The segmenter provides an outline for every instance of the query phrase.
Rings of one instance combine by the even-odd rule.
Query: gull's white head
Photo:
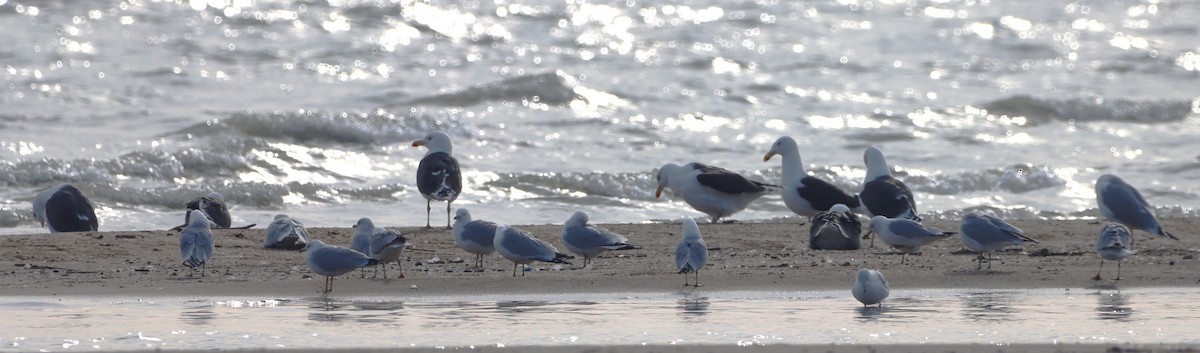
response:
[[[864,153],[864,162],[867,168],[866,179],[868,181],[873,180],[879,177],[892,174],[882,151],[877,146],[869,146]]]
[[[673,163],[669,163],[662,166],[658,171],[656,175],[657,187],[655,194],[655,198],[661,197],[661,194],[664,189],[669,186],[670,182],[672,176],[680,172],[684,167]]]
[[[417,140],[412,143],[412,147],[424,146],[428,149],[428,153],[443,152],[448,154],[452,154],[452,144],[448,135],[440,131],[435,131],[426,135],[423,139]]]
[[[834,204],[829,210],[830,212],[841,213],[848,213],[851,211],[850,210],[846,205],[842,204]]]
[[[360,231],[371,231],[375,228],[372,221],[368,218],[360,218],[353,227],[354,228]]]
[[[589,220],[589,216],[582,211],[576,211],[567,219],[564,225],[567,226],[585,226]]]
[[[869,222],[869,227],[871,231],[877,233],[881,231],[883,227],[889,223],[889,219],[882,215],[876,215],[871,218]]]
[[[210,224],[208,219],[206,215],[203,211],[199,210],[191,210],[189,213],[189,227],[205,228],[209,228]]]
[[[687,239],[701,239],[701,234],[697,224],[695,220],[690,217],[684,217],[682,224],[682,230],[683,228],[682,238]]]
[[[871,279],[871,270],[863,268],[857,271],[857,282],[862,283],[868,283]]]
[[[777,139],[763,158],[764,162],[768,161],[775,155],[788,156],[794,154],[798,155],[798,146],[795,140],[788,136],[784,136]]]
[[[211,192],[208,196],[209,198],[217,200],[221,200],[223,201],[224,199],[222,194],[218,192]]]

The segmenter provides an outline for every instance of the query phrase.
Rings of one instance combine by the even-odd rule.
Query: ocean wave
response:
[[[1052,167],[1042,165],[1018,164],[1012,166],[947,174],[929,175],[910,175],[903,178],[904,182],[915,192],[924,192],[943,195],[960,195],[974,192],[995,191],[1009,192],[1018,194],[1065,185],[1067,181],[1055,173]]]
[[[1023,116],[1031,123],[1035,124],[1056,121],[1083,122],[1102,121],[1113,121],[1139,123],[1153,123],[1178,122],[1195,113],[1196,102],[1192,100],[1175,99],[1146,100],[1118,98],[1111,99],[1099,98],[1078,98],[1064,99],[1042,98],[1025,95],[1017,95],[986,103],[982,106],[990,115]]]
[[[496,82],[479,85],[456,92],[417,98],[404,103],[411,105],[468,106],[488,101],[519,102],[530,104],[544,104],[554,106],[567,106],[577,102],[583,102],[589,105],[621,106],[626,104],[624,100],[608,93],[590,89],[581,85],[577,79],[561,71],[521,76]]]
[[[601,197],[647,201],[654,200],[654,191],[657,186],[654,175],[650,172],[628,173],[612,173],[586,172],[584,173],[532,173],[524,174],[514,173],[500,174],[495,180],[484,182],[484,187],[492,189],[515,189],[541,197],[556,197],[574,195],[581,197]]]
[[[290,142],[308,145],[324,145],[330,143],[353,145],[403,144],[419,138],[431,131],[438,130],[454,135],[471,135],[472,129],[468,123],[452,115],[434,116],[411,114],[399,115],[381,111],[370,113],[329,112],[302,110],[297,112],[247,113],[235,113],[226,119],[198,123],[169,134],[208,137],[229,138],[231,131],[244,135],[275,141]]]

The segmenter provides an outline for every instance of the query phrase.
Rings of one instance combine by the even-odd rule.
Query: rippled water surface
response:
[[[1200,161],[1194,137],[1200,135],[1199,1],[893,1],[630,0],[611,4],[561,0],[437,2],[394,0],[0,1],[0,136],[0,234],[36,231],[28,206],[34,192],[58,182],[76,183],[99,206],[102,230],[161,229],[181,224],[179,211],[187,200],[216,190],[230,199],[236,224],[267,223],[273,214],[286,211],[311,226],[345,226],[366,215],[385,225],[422,223],[423,200],[414,187],[415,168],[424,151],[408,145],[433,129],[449,132],[466,173],[466,191],[456,204],[473,208],[477,217],[518,224],[560,222],[574,209],[590,209],[595,222],[634,222],[699,215],[680,202],[653,198],[653,172],[666,162],[703,161],[778,183],[780,162],[764,163],[761,157],[777,136],[795,136],[810,172],[854,191],[863,178],[862,150],[868,145],[881,145],[897,172],[918,195],[919,209],[936,217],[982,206],[1017,219],[1096,215],[1092,182],[1102,173],[1116,173],[1135,185],[1163,215],[1196,217],[1200,205]],[[734,218],[765,219],[790,215],[778,197],[768,197]]]
[[[1157,288],[1115,291],[1086,289],[1006,291],[939,290],[894,292],[883,308],[864,308],[843,292],[735,292],[655,294],[540,295],[493,297],[359,298],[328,299],[162,298],[54,298],[8,297],[0,299],[0,315],[15,319],[0,321],[0,349],[13,351],[98,349],[215,348],[459,347],[476,346],[663,344],[766,344],[1001,343],[1200,343],[1200,328],[1194,324],[1200,313],[1197,289]]]

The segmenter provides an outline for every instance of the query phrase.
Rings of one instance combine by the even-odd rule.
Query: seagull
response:
[[[232,220],[222,194],[212,191],[209,195],[197,198],[189,202],[186,206],[188,212],[185,218],[185,223],[190,224],[191,210],[201,210],[203,215],[212,222],[211,228],[230,228]]]
[[[848,206],[843,204],[835,204],[827,211],[818,212],[811,220],[809,243],[810,249],[819,250],[856,250],[861,248],[861,223],[857,215],[853,214]]]
[[[564,224],[562,235],[562,242],[568,250],[584,258],[583,268],[587,268],[591,260],[607,250],[621,250],[638,249],[638,247],[630,244],[625,236],[600,228],[588,225],[589,216],[581,211],[576,211]]]
[[[484,256],[496,252],[494,241],[496,233],[497,224],[493,222],[482,220],[472,220],[472,216],[466,208],[460,208],[456,210],[453,229],[455,244],[461,249],[476,256],[475,267],[482,269]]]
[[[352,228],[355,228],[355,232],[351,240],[351,249],[370,256],[371,252],[370,247],[371,237],[375,232],[375,227],[369,218],[360,218]],[[360,272],[360,278],[365,278],[365,269]]]
[[[712,223],[716,223],[723,217],[729,216],[746,208],[749,203],[773,191],[778,186],[749,180],[743,176],[722,168],[710,166],[696,162],[681,166],[673,163],[663,165],[659,170],[656,177],[658,186],[654,196],[660,197],[663,190],[669,187],[681,195],[687,203],[695,209],[708,215]]]
[[[936,240],[945,239],[955,234],[954,232],[946,232],[933,228],[924,226],[913,220],[897,218],[888,218],[880,214],[871,218],[869,224],[870,232],[875,233],[887,244],[903,253],[902,264],[905,263],[908,254],[920,252],[922,247]]]
[[[300,250],[306,247],[309,238],[309,234],[302,223],[284,214],[275,215],[273,222],[267,227],[264,239],[264,247],[289,250]]]
[[[1095,188],[1099,209],[1104,216],[1111,221],[1120,223],[1128,227],[1139,229],[1154,235],[1167,237],[1178,240],[1175,236],[1163,229],[1156,218],[1153,209],[1136,189],[1115,175],[1105,174],[1098,178]]]
[[[891,175],[891,171],[881,150],[874,146],[869,146],[864,153],[864,160],[867,170],[862,189],[859,194],[861,204],[863,209],[868,216],[876,216],[880,215],[890,218],[900,218],[913,220],[918,222],[922,219],[917,215],[917,210],[913,194],[905,184]]]
[[[189,224],[180,233],[179,241],[180,247],[180,254],[183,260],[183,264],[189,267],[194,273],[198,267],[202,268],[200,272],[201,276],[205,276],[206,265],[215,253],[215,246],[213,234],[210,228],[209,220],[203,216],[203,212],[199,210],[192,210]]]
[[[378,260],[369,258],[366,254],[347,248],[325,244],[321,241],[313,239],[306,248],[305,261],[310,270],[320,275],[326,276],[325,286],[322,294],[326,295],[332,291],[333,277],[342,275],[355,269],[378,264]]]
[[[882,308],[882,301],[889,296],[889,285],[884,275],[880,271],[863,268],[857,271],[856,281],[852,288],[852,296],[866,306],[877,304]]]
[[[428,134],[423,139],[412,142],[412,147],[424,146],[429,150],[420,161],[417,172],[417,188],[427,201],[427,229],[431,229],[430,223],[431,201],[447,201],[447,229],[451,229],[450,220],[451,203],[462,193],[462,176],[458,161],[452,155],[452,146],[449,136],[442,132],[436,131]]]
[[[964,245],[972,251],[979,253],[977,270],[982,269],[982,264],[985,258],[983,254],[987,254],[988,269],[991,270],[991,253],[1012,245],[1022,245],[1026,243],[1038,243],[1037,241],[1025,235],[1023,231],[994,216],[971,212],[964,215],[961,220],[958,234]]]
[[[383,275],[385,279],[387,278],[386,271],[386,264],[392,261],[396,262],[400,270],[400,274],[398,278],[404,278],[402,263],[400,258],[408,240],[403,234],[383,228],[376,228],[370,237],[369,246],[369,256],[374,259],[378,260],[383,268]]]
[[[77,188],[70,184],[65,184],[56,185],[37,193],[33,201],[33,214],[43,227],[47,227],[51,233],[94,231],[98,231],[98,222],[93,205]]]
[[[552,263],[572,264],[564,260],[574,258],[559,252],[553,245],[534,237],[528,232],[500,224],[496,229],[494,240],[494,245],[497,251],[503,257],[515,263],[513,275],[515,278],[518,264],[524,265],[537,261]],[[524,270],[521,275],[524,276]]]
[[[1101,259],[1097,275],[1091,279],[1098,281],[1102,279],[1101,275],[1104,260],[1117,261],[1118,265],[1117,277],[1114,280],[1120,280],[1120,270],[1122,260],[1135,252],[1130,250],[1132,241],[1130,229],[1123,225],[1115,223],[1110,223],[1103,226],[1098,235],[1098,241],[1096,247],[1097,252]]]
[[[691,218],[684,218],[682,225],[683,229],[681,239],[676,248],[675,253],[675,262],[680,274],[684,274],[685,280],[685,286],[689,286],[687,275],[689,273],[695,273],[695,287],[699,287],[698,278],[699,271],[706,266],[708,258],[708,250],[705,242],[702,238],[697,223]]]
[[[782,160],[782,198],[786,206],[794,213],[807,217],[813,217],[819,212],[829,210],[834,204],[843,204],[850,208],[860,208],[860,203],[858,198],[847,193],[836,186],[824,180],[811,176],[804,168],[797,144],[791,137],[784,136],[778,139],[763,158],[764,162],[769,161],[774,155],[780,155]]]

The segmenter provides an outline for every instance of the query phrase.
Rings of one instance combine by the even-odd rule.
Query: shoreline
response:
[[[1092,281],[1100,261],[1093,248],[1100,222],[1081,220],[1038,220],[1013,222],[1041,243],[995,254],[993,270],[975,271],[974,254],[965,251],[957,236],[928,245],[921,255],[910,255],[908,265],[881,246],[849,251],[823,251],[807,249],[807,226],[792,218],[786,222],[761,223],[701,224],[701,231],[711,250],[709,266],[700,272],[701,287],[692,291],[775,291],[848,290],[858,267],[878,269],[886,275],[893,290],[968,288],[972,289],[1186,287],[1200,287],[1200,275],[1191,270],[1200,265],[1200,241],[1186,231],[1200,226],[1198,219],[1167,219],[1163,224],[1179,234],[1181,241],[1157,238],[1136,230],[1133,245],[1138,252],[1122,264],[1122,281],[1112,281],[1117,266],[1106,261],[1103,281]],[[0,236],[0,267],[8,270],[0,279],[0,296],[173,295],[264,296],[308,297],[318,295],[323,280],[306,268],[301,252],[263,249],[261,244],[264,228],[244,230],[215,230],[217,251],[204,276],[191,276],[179,260],[177,232],[165,231],[71,233]],[[352,273],[337,278],[332,296],[428,296],[474,294],[637,293],[671,293],[681,290],[683,278],[674,271],[673,250],[680,233],[680,224],[612,224],[598,225],[625,235],[642,249],[608,252],[595,259],[590,269],[536,263],[523,277],[512,278],[512,264],[495,254],[485,257],[485,272],[468,271],[471,255],[454,247],[451,230],[388,226],[410,235],[410,245],[404,256],[406,278],[372,279],[369,267],[366,280]],[[333,244],[349,244],[352,228],[312,228],[311,236]],[[560,241],[561,225],[517,226],[565,251]],[[946,230],[957,229],[957,222],[929,222],[931,226]],[[397,276],[396,265],[390,264],[388,275]]]

